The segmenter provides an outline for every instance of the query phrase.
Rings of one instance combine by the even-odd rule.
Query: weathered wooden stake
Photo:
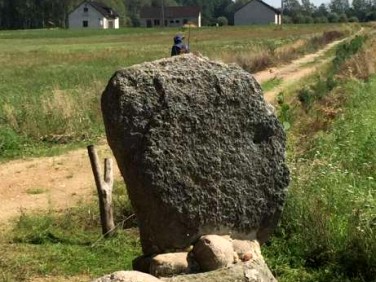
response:
[[[100,215],[102,228],[102,233],[106,238],[112,235],[115,229],[114,218],[113,220],[112,198],[113,182],[113,178],[112,159],[106,158],[104,162],[104,181],[101,180],[100,172],[100,168],[98,156],[94,147],[94,145],[89,145],[87,148],[96,185],[98,194],[99,202]]]

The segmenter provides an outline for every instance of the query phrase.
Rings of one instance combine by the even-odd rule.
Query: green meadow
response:
[[[173,36],[177,33],[184,33],[193,53],[199,53],[210,58],[230,63],[235,62],[251,72],[284,63],[307,52],[311,52],[329,41],[349,34],[359,29],[358,25],[291,25],[278,30],[274,26],[258,27],[237,27],[205,28],[185,30],[171,29],[150,29],[132,28],[116,30],[38,30],[0,31],[0,113],[0,160],[19,157],[55,154],[67,148],[81,146],[83,142],[92,141],[104,136],[99,103],[100,96],[112,74],[118,69],[140,63],[170,56],[170,51]]]

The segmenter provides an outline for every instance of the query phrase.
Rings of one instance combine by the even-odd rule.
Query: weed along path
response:
[[[26,160],[16,160],[0,164],[0,197],[1,201],[0,210],[0,230],[9,225],[10,220],[19,216],[24,212],[50,210],[59,210],[78,205],[81,201],[85,201],[96,195],[94,180],[86,148],[85,149],[75,150],[59,156],[38,158]],[[274,68],[254,74],[258,82],[261,83],[274,79],[280,80],[279,85],[271,90],[265,93],[265,99],[271,103],[276,95],[286,87],[305,76],[313,73],[326,62],[323,58],[325,54],[328,50],[342,41],[335,41],[316,53],[307,55],[300,59],[294,61],[290,64],[279,68]],[[112,155],[107,145],[102,144],[97,147],[98,154],[101,160]],[[120,173],[115,165],[114,175],[116,179],[120,179]]]
[[[302,57],[291,62],[290,64],[276,68],[272,68],[253,74],[256,80],[261,84],[270,81],[274,80],[278,81],[278,85],[271,90],[264,92],[264,97],[267,102],[272,103],[278,93],[287,88],[294,83],[295,83],[303,78],[316,72],[326,63],[328,62],[330,58],[325,58],[325,54],[334,47],[348,39],[346,38],[331,42],[322,49],[315,53],[308,54]]]

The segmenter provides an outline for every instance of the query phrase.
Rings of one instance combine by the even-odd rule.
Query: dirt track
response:
[[[0,209],[0,226],[6,226],[10,219],[17,217],[23,212],[33,211],[31,210],[63,209],[75,205],[79,202],[95,195],[95,188],[89,160],[87,156],[86,149],[80,149],[60,156],[39,158],[35,159],[11,161],[0,165],[0,176],[1,180],[0,193],[1,202]],[[261,83],[274,78],[278,78],[282,79],[282,83],[275,89],[265,94],[265,98],[268,102],[272,102],[276,94],[284,88],[307,75],[311,74],[325,62],[319,59],[326,51],[341,41],[337,41],[330,44],[325,48],[316,53],[308,55],[291,63],[291,64],[278,68],[274,68],[254,74],[255,78]],[[97,148],[102,159],[112,155],[105,143]],[[120,179],[120,175],[117,169],[115,173],[115,178]]]

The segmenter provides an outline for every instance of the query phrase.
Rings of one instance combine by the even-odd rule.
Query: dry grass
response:
[[[368,47],[363,49],[357,54],[350,59],[344,64],[339,73],[339,76],[344,77],[349,77],[355,79],[367,79],[370,75],[375,73],[376,65],[376,60],[375,56],[376,52],[376,40],[371,38],[368,44]]]
[[[221,60],[227,63],[236,63],[249,72],[256,72],[271,67],[290,62],[295,59],[304,54],[316,51],[325,45],[341,37],[345,36],[346,32],[334,30],[332,31],[326,31],[319,35],[315,34],[308,36],[301,37],[291,41],[290,43],[286,42],[283,44],[278,43],[278,41],[274,42],[265,42],[262,44],[255,43],[251,48],[245,49],[224,51],[218,54]]]

